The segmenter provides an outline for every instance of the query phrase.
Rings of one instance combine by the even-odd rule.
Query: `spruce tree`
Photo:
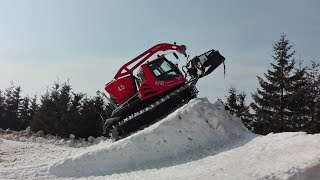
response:
[[[20,109],[19,110],[19,130],[26,129],[29,125],[31,119],[30,110],[30,98],[28,97],[26,97],[22,99],[22,105]]]
[[[253,116],[250,112],[250,106],[246,105],[245,101],[246,99],[246,94],[245,92],[241,92],[237,94],[238,104],[238,110],[237,115],[242,119],[245,126],[249,129],[253,131],[254,130],[253,127],[252,122],[253,124]]]
[[[103,135],[102,132],[102,121],[107,118],[107,116],[104,108],[105,104],[104,99],[100,96],[96,96],[91,99],[85,98],[83,102],[83,106],[81,110],[81,115],[83,118],[81,125],[82,125],[82,134],[87,137],[90,136],[99,136]]]
[[[59,87],[56,83],[54,87],[51,91],[47,90],[45,94],[41,96],[41,103],[38,109],[32,119],[30,125],[31,125],[31,129],[35,132],[39,131],[43,131],[47,134],[50,134],[55,135],[59,134],[59,128],[58,130],[59,124],[58,126],[60,116],[57,109],[55,101],[56,100],[58,99],[58,91]]]
[[[308,113],[307,108],[307,104],[308,104],[306,100],[307,98],[307,91],[306,87],[307,83],[306,74],[306,68],[301,68],[301,62],[300,64],[300,68],[294,70],[293,76],[291,78],[291,83],[290,81],[291,89],[291,94],[288,98],[288,109],[291,114],[289,114],[290,116],[289,121],[287,125],[289,131],[306,131],[307,129]]]
[[[54,101],[56,105],[58,117],[58,122],[56,122],[56,126],[57,130],[61,136],[68,137],[71,132],[70,131],[70,125],[69,125],[72,118],[70,112],[69,112],[71,104],[72,99],[71,92],[71,86],[67,83],[63,83],[59,91],[57,100],[55,101]]]
[[[39,107],[38,103],[37,102],[37,95],[34,95],[34,96],[31,101],[30,104],[30,119],[29,126],[30,124],[30,123],[37,111],[38,111]]]
[[[294,108],[292,104],[297,101],[293,96],[297,91],[303,85],[300,81],[304,74],[300,72],[293,72],[295,64],[293,57],[296,51],[292,51],[292,45],[289,44],[289,40],[286,39],[286,35],[282,35],[278,42],[274,43],[273,48],[274,55],[272,57],[276,63],[271,63],[272,69],[267,71],[267,73],[264,73],[266,80],[258,76],[259,84],[261,88],[257,88],[257,92],[252,95],[254,101],[251,106],[255,112],[256,123],[254,124],[256,132],[263,134],[273,132],[293,131],[293,124]]]
[[[5,118],[4,120],[6,106],[5,105],[5,97],[3,93],[4,92],[0,90],[0,128],[4,129],[5,125]]]
[[[79,124],[79,134],[81,134],[80,136],[94,136],[96,135],[95,122],[94,124],[95,119],[94,114],[94,109],[93,111],[94,104],[93,100],[86,97],[83,101],[81,111],[80,109],[81,118]]]
[[[95,136],[102,135],[102,126],[100,114],[103,110],[104,104],[102,97],[95,97],[92,99],[84,98],[86,94],[80,93],[75,93],[71,92],[71,86],[67,83],[60,85],[59,83],[55,83],[53,88],[41,97],[41,103],[39,107],[34,103],[32,103],[34,107],[33,109],[37,109],[35,114],[31,122],[31,126],[32,130],[37,131],[41,130],[48,134],[57,135],[65,137],[69,137],[70,134],[74,134],[77,138],[85,138],[91,136]]]
[[[37,109],[32,109],[32,106],[30,106],[31,101],[29,97],[21,97],[21,87],[19,86],[15,86],[13,82],[12,82],[10,86],[5,91],[5,93],[2,92],[4,91],[0,91],[0,128],[7,129],[18,130],[16,131],[22,130],[29,126],[32,118],[36,110]],[[36,103],[36,100],[34,100],[34,103]]]
[[[234,86],[229,89],[229,94],[227,97],[226,95],[227,101],[228,102],[224,103],[227,110],[229,110],[230,113],[236,115],[236,116],[241,118],[244,124],[248,129],[252,130],[252,122],[253,118],[251,114],[250,113],[249,106],[246,105],[245,101],[246,97],[246,93],[244,92],[238,92],[238,91]]]
[[[37,131],[43,131],[47,134],[57,135],[61,136],[68,137],[72,131],[70,123],[72,122],[72,117],[69,111],[71,103],[71,86],[67,83],[60,85],[60,83],[56,82],[51,90],[46,92],[46,94],[41,97],[41,104],[38,111],[35,114],[32,120],[31,124],[32,130]]]
[[[109,117],[108,113],[112,114],[111,113],[113,112],[109,112],[106,110],[106,106],[111,105],[109,104],[105,105],[105,102],[103,97],[98,95],[93,98],[94,102],[95,121],[95,127],[97,134],[97,136],[102,136],[103,134],[103,126],[104,120],[108,117]]]
[[[5,90],[5,101],[4,120],[4,129],[8,129],[7,128],[14,130],[19,130],[19,109],[21,105],[21,101],[22,101],[20,93],[21,93],[21,88],[20,86],[16,86],[12,83],[11,82],[11,86]]]
[[[32,100],[29,96],[23,98],[21,104],[20,108],[19,109],[19,130],[23,130],[27,128],[30,124],[35,114],[38,109],[38,105],[36,101],[37,101],[37,96],[35,95]]]
[[[237,92],[236,88],[232,86],[233,87],[229,88],[229,93],[227,97],[226,95],[227,100],[226,104],[225,102],[226,107],[230,112],[232,114],[236,114],[236,112],[237,112],[239,108],[237,104],[238,99],[237,96]]]
[[[81,123],[83,118],[80,112],[81,111],[83,98],[86,95],[82,93],[72,93],[71,101],[69,110],[67,112],[70,117],[68,118],[69,120],[67,121],[68,125],[66,131],[67,129],[68,134],[73,134],[77,137],[86,137],[81,133],[83,133],[82,130],[84,128]]]
[[[305,95],[306,95],[305,101],[307,104],[308,123],[308,127],[307,131],[310,133],[319,133],[320,131],[320,115],[319,117],[320,111],[320,74],[319,72],[320,64],[314,61],[312,61],[311,67],[307,67],[307,74],[306,78],[307,80],[306,87],[306,91]]]

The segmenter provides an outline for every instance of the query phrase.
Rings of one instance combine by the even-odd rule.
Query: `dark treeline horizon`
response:
[[[74,134],[78,138],[86,138],[90,136],[98,137],[103,135],[102,132],[102,127],[103,119],[109,116],[112,111],[112,109],[100,94],[89,98],[85,93],[77,93],[73,92],[68,80],[63,83],[55,82],[52,87],[47,89],[46,93],[39,97],[35,95],[31,98],[28,96],[21,96],[22,87],[16,85],[12,82],[10,86],[4,90],[0,90],[0,128],[5,129],[9,129],[17,131],[23,130],[30,126],[32,131],[37,132],[42,131],[46,134],[55,135],[65,137],[69,137],[70,134]]]

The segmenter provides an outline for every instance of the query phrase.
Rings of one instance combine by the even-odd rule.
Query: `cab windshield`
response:
[[[170,80],[174,78],[176,76],[180,74],[180,72],[176,66],[171,62],[164,58],[163,59],[157,60],[153,62],[149,63],[151,64],[149,65],[151,70],[158,79],[165,80]]]

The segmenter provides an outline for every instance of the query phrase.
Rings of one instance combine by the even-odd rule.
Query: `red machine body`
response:
[[[188,58],[185,65],[181,68],[184,73],[183,75],[177,65],[167,59],[165,55],[158,53],[162,51],[171,51],[178,60],[177,51],[187,57],[186,52],[186,46],[166,43],[157,44],[122,66],[115,75],[113,80],[105,85],[105,90],[110,94],[110,98],[105,96],[110,103],[106,107],[113,112],[104,120],[103,133],[116,140],[123,138],[140,129],[148,126],[154,123],[158,120],[182,105],[197,97],[198,91],[195,85],[199,79],[209,74],[217,68],[220,64],[224,63],[225,58],[217,51],[213,49],[195,57],[190,60]]]
[[[113,100],[114,98],[118,106],[127,101],[138,93],[139,98],[142,100],[146,100],[155,96],[160,95],[169,90],[174,88],[187,82],[186,78],[184,77],[178,67],[170,61],[166,59],[164,55],[160,55],[154,61],[146,62],[150,57],[159,51],[163,51],[172,50],[186,55],[185,53],[186,47],[183,45],[170,44],[166,43],[162,43],[154,46],[130,61],[121,67],[117,73],[112,81],[105,85],[105,89],[110,95]],[[134,70],[140,67],[136,75],[133,74]],[[147,63],[143,64],[145,62]]]

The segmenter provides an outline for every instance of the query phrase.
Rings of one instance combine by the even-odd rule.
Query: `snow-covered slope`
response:
[[[240,120],[225,111],[223,105],[219,102],[212,104],[206,99],[194,99],[164,119],[153,125],[129,137],[116,142],[103,141],[95,145],[77,148],[51,144],[38,142],[22,142],[0,139],[0,179],[37,179],[63,179],[86,178],[93,179],[289,179],[320,179],[320,134],[310,135],[303,133],[292,133],[270,134],[266,136],[258,136],[248,131],[243,125]]]

